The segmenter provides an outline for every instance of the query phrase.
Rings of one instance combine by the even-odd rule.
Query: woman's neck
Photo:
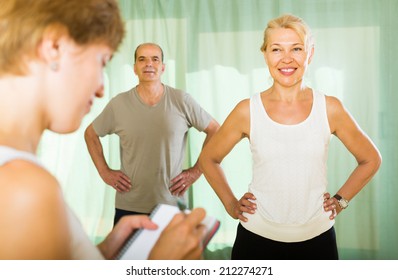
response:
[[[268,91],[269,95],[274,99],[276,99],[287,102],[291,102],[305,98],[306,94],[307,93],[308,93],[309,88],[305,86],[304,87],[301,83],[291,87],[286,87],[276,84],[273,85]]]
[[[18,79],[24,79],[23,77],[7,78],[0,79],[0,110],[1,114],[0,123],[0,145],[5,145],[20,150],[26,151],[32,153],[36,152],[42,134],[45,128],[43,113],[40,113],[41,109],[39,98],[39,95],[34,93],[34,87],[30,87],[26,82],[26,80],[22,81]]]

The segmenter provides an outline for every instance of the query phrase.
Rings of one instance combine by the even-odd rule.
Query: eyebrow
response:
[[[304,45],[304,43],[298,43],[289,42],[285,43],[274,43],[270,44],[270,46],[277,45],[275,46],[288,45],[295,46],[300,45]]]
[[[154,56],[150,56],[150,58],[159,58],[160,60],[160,57],[156,55]],[[146,56],[141,55],[143,56],[138,56],[138,58],[136,59],[146,58]]]

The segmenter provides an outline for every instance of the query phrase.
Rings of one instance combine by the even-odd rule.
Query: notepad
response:
[[[177,206],[162,204],[158,204],[150,215],[151,220],[159,226],[156,230],[140,229],[134,232],[128,239],[115,259],[126,260],[143,260],[148,259],[150,252],[164,229],[176,214],[181,212]],[[207,229],[206,234],[203,240],[203,248],[205,248],[220,226],[220,222],[215,218],[210,216],[206,216],[202,223]]]

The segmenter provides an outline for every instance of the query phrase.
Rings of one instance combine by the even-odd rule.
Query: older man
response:
[[[104,182],[116,189],[116,202],[115,225],[122,216],[130,214],[147,214],[159,203],[176,204],[176,196],[182,196],[187,190],[202,174],[197,164],[185,170],[182,169],[188,130],[193,127],[206,133],[205,144],[219,128],[219,124],[186,92],[171,87],[162,83],[161,77],[165,70],[162,48],[155,43],[145,43],[138,46],[135,52],[135,59],[134,70],[139,79],[139,84],[127,92],[121,93],[112,99],[97,118],[86,128],[85,139],[92,159],[100,175]],[[112,170],[108,165],[104,157],[102,146],[99,137],[116,133],[120,138],[121,170]]]

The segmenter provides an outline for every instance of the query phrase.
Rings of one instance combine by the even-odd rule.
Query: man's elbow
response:
[[[84,138],[87,144],[89,143],[91,139],[96,136],[95,132],[91,123],[85,130],[84,134]]]

